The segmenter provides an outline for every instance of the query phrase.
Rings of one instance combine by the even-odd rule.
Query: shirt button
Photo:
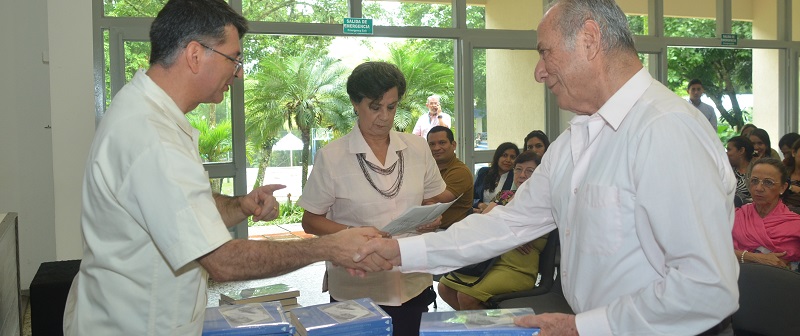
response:
[[[578,189],[576,187],[573,191],[574,194],[577,194]]]
[[[571,233],[570,229],[566,229],[565,232],[565,236],[569,236]]]

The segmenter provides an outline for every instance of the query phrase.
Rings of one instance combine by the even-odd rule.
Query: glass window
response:
[[[627,15],[628,23],[629,27],[631,31],[634,35],[648,35],[648,17],[645,15]]]
[[[664,35],[670,37],[691,37],[712,38],[716,37],[716,0],[694,0],[690,1],[664,1]]]
[[[287,188],[275,193],[280,196],[290,193],[296,197],[300,196],[307,172],[311,169],[316,151],[328,142],[350,132],[356,117],[346,92],[346,80],[353,68],[367,60],[383,60],[397,65],[406,77],[407,85],[406,92],[398,107],[394,124],[396,130],[410,133],[419,117],[428,111],[425,104],[429,95],[440,94],[442,111],[454,116],[454,98],[453,41],[440,39],[414,39],[359,37],[303,36],[251,34],[244,40],[243,47],[250,62],[245,67],[245,121],[250,163],[247,183],[249,187],[265,183],[271,169],[282,169],[280,174],[294,176],[294,180],[284,182]],[[278,147],[290,133],[295,146],[290,148],[291,154],[286,154],[287,147]]]
[[[753,50],[746,49],[670,47],[668,51],[668,87],[677,94],[688,99],[688,83],[695,78],[701,80],[705,94],[701,97],[701,101],[715,108],[718,118],[718,134],[721,139],[727,139],[737,133],[741,126],[753,120],[754,106],[754,59]],[[778,115],[763,108],[762,113]]]
[[[473,56],[474,132],[475,150],[492,150],[504,142],[512,142],[520,146],[528,132],[545,129],[545,116],[544,85],[535,81],[534,69],[539,57],[535,50],[473,49]]]
[[[342,23],[344,17],[347,17],[348,9],[347,0],[313,0],[309,1],[295,0],[242,0],[242,12],[244,17],[249,20],[255,21],[278,22],[315,23]]]
[[[421,3],[417,1],[396,1],[374,0],[365,0],[363,3],[363,13],[365,18],[373,18],[373,25],[390,26],[412,26],[435,27],[453,27],[452,12],[452,6],[449,2],[435,3]]]
[[[150,0],[146,1],[136,0],[103,0],[105,17],[152,17],[154,18],[167,2],[167,0]]]

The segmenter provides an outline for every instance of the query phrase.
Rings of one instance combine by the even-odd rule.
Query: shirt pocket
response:
[[[620,249],[622,242],[622,229],[620,192],[617,187],[588,184],[583,186],[577,196],[577,215],[574,229],[578,235],[577,242],[579,251],[586,253],[598,255],[612,255]]]

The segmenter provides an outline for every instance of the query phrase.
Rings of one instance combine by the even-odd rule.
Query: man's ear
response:
[[[601,31],[599,25],[596,21],[592,20],[586,20],[584,24],[580,34],[580,38],[582,38],[584,43],[584,48],[586,49],[587,59],[590,60],[594,59],[598,55],[602,49],[602,38]]]
[[[457,147],[457,143],[455,140],[452,142],[454,151],[455,151]]]
[[[205,56],[205,48],[199,42],[195,41],[191,41],[183,51],[183,55],[180,57],[183,57],[191,71],[195,74],[199,73],[200,69],[199,69],[203,59]]]

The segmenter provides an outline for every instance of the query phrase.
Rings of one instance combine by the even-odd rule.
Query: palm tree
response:
[[[256,89],[259,85],[258,80],[247,80],[245,83],[246,88],[245,93],[245,130],[247,137],[253,148],[253,158],[256,162],[258,169],[255,181],[253,185],[253,190],[263,184],[263,178],[272,154],[272,148],[280,138],[281,131],[284,129],[284,123],[283,114],[278,103],[259,95]]]
[[[250,91],[251,102],[253,106],[263,106],[261,110],[252,109],[253,113],[266,113],[267,115],[258,118],[278,119],[284,122],[290,130],[296,127],[300,132],[303,147],[301,156],[302,164],[301,184],[304,188],[307,178],[310,155],[311,131],[336,118],[336,114],[350,109],[342,81],[347,70],[340,66],[338,60],[326,56],[314,57],[312,53],[304,53],[297,56],[278,59],[277,57],[266,59],[261,61],[262,71],[252,75],[256,83]]]
[[[232,140],[232,132],[230,120],[226,120],[222,122],[217,122],[214,126],[209,125],[209,121],[202,116],[192,114],[188,114],[188,119],[191,125],[199,131],[198,150],[200,155],[204,162],[213,162],[228,161],[232,148],[231,142]],[[221,179],[211,179],[210,181],[213,192],[221,193]]]
[[[450,105],[449,111],[452,115],[452,92],[454,92],[454,67],[437,62],[432,53],[405,45],[396,45],[389,48],[389,58],[385,61],[397,65],[406,78],[407,88],[404,97],[398,105],[397,112],[394,122],[395,129],[404,132],[410,132],[419,116],[423,113],[427,113],[427,99],[430,95],[437,94],[442,96],[442,105],[445,112]]]

